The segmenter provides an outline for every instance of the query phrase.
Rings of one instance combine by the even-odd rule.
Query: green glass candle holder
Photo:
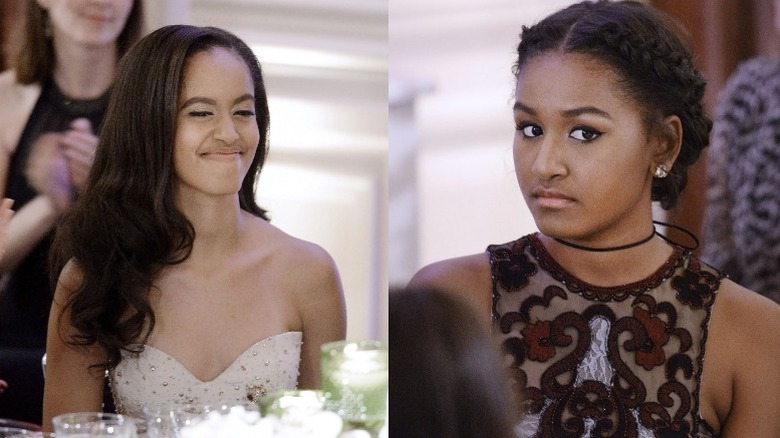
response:
[[[322,389],[325,397],[325,408],[338,414],[346,423],[358,428],[377,431],[385,421],[387,408],[388,372],[388,347],[380,341],[365,340],[352,342],[340,341],[324,344],[321,348]]]
[[[322,391],[308,390],[280,390],[267,395],[261,398],[259,405],[261,412],[263,416],[273,415],[282,418],[286,412],[294,411],[309,413],[315,413],[325,410],[325,399]]]

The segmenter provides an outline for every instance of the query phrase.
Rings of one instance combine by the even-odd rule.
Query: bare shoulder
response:
[[[470,302],[481,310],[489,312],[491,306],[492,284],[491,269],[487,253],[479,253],[440,261],[422,267],[412,278],[406,288],[413,289],[434,289],[460,296]]]
[[[54,301],[60,305],[61,305],[68,301],[72,295],[82,284],[84,276],[81,268],[76,260],[71,259],[65,265],[59,275],[55,291]]]
[[[315,243],[295,237],[266,222],[262,230],[262,235],[270,245],[271,270],[279,274],[278,283],[285,295],[289,296],[300,318],[300,326],[304,334],[304,349],[315,348],[302,354],[307,357],[318,357],[320,344],[331,341],[344,338],[346,331],[346,307],[344,294],[338,269],[332,256],[322,247]],[[299,383],[305,387],[311,387],[318,379],[311,380],[313,373],[318,372],[318,366],[314,372],[310,367],[314,361],[302,359],[301,379]]]
[[[736,436],[775,437],[780,431],[780,421],[776,414],[780,406],[776,395],[780,392],[780,360],[780,333],[777,329],[780,325],[780,305],[729,280],[725,280],[721,283],[712,313],[705,362],[704,376],[713,378],[702,383],[703,395],[708,395],[721,424],[721,432],[724,437]]]
[[[309,275],[314,274],[325,274],[335,269],[335,263],[332,257],[324,248],[317,244],[291,235],[271,224],[266,222],[263,232],[264,238],[271,242],[274,249],[274,258],[276,263],[293,266],[303,270],[308,271]]]
[[[713,310],[710,325],[711,345],[718,348],[718,352],[731,357],[735,379],[744,381],[757,373],[775,372],[775,376],[780,375],[780,340],[780,305],[761,295],[745,288],[729,280],[725,280],[721,285]]]
[[[41,87],[37,84],[24,85],[17,82],[15,73],[12,69],[7,71],[0,73],[0,100],[8,110],[0,111],[0,145],[5,150],[10,151],[14,148],[23,127],[41,91]]]
[[[21,84],[16,81],[16,76],[14,70],[6,70],[0,74],[0,96],[3,100],[3,102],[16,105],[27,103],[31,100],[35,100],[40,92],[40,86],[37,84]]]
[[[763,348],[772,346],[780,349],[780,335],[776,328],[780,326],[780,305],[773,301],[759,294],[745,288],[729,280],[724,280],[721,284],[713,311],[711,330],[717,329],[719,334],[735,343],[746,345],[764,344]]]
[[[288,234],[277,227],[265,221],[260,221],[256,230],[258,241],[262,241],[271,270],[283,274],[281,281],[290,290],[298,292],[309,290],[328,290],[341,291],[340,280],[337,267],[333,258],[324,248],[317,244]]]
[[[0,73],[0,92],[4,95],[14,88],[15,85],[17,85],[16,79],[16,75],[14,70],[7,70]]]

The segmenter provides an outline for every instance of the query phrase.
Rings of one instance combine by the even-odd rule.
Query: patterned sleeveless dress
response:
[[[488,247],[493,283],[493,327],[499,339],[517,391],[522,398],[523,420],[517,427],[518,435],[524,437],[712,437],[717,436],[699,413],[699,396],[709,319],[722,274],[701,262],[688,251],[675,246],[673,254],[656,272],[644,280],[617,287],[600,287],[583,282],[566,271],[548,253],[535,233],[512,242]]]

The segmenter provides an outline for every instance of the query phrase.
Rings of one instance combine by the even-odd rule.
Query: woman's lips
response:
[[[568,207],[575,203],[574,199],[563,194],[557,190],[544,188],[536,188],[532,193],[533,198],[540,207],[552,209],[560,209]]]
[[[217,151],[213,151],[202,154],[202,157],[212,160],[229,162],[240,158],[241,154],[239,150],[219,150]]]

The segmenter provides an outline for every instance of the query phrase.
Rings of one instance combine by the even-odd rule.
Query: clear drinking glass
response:
[[[20,435],[24,433],[31,432],[30,430],[22,428],[0,426],[0,438],[7,438]]]
[[[386,344],[373,340],[355,341],[340,341],[324,344],[321,348],[321,364],[323,392],[326,400],[326,409],[336,412],[351,428],[366,429],[376,435],[383,424],[386,416],[388,381],[388,352]]]
[[[232,405],[225,403],[226,404],[206,405],[171,405],[160,407],[144,407],[144,416],[147,429],[145,438],[179,438],[181,429],[188,426],[194,421],[198,420],[209,412],[214,411],[224,415],[230,411]],[[257,411],[257,405],[253,408]]]
[[[81,413],[76,413],[64,414],[53,418],[52,420],[57,438],[93,438],[106,437],[129,438],[139,438],[139,429],[145,429],[145,425],[141,420],[117,414],[90,412],[85,412]]]
[[[7,438],[56,438],[55,433],[36,431],[22,429],[21,432],[16,434],[7,436]],[[0,434],[0,437],[4,437],[4,436]]]

